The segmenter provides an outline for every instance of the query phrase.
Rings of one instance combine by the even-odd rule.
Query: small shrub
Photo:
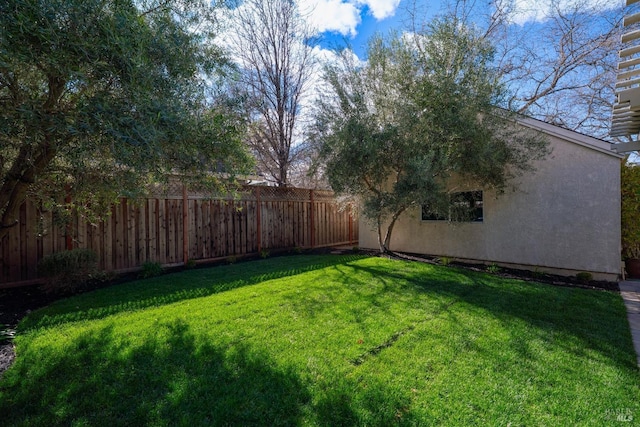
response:
[[[237,261],[237,257],[235,256],[231,256],[227,258],[227,262],[230,264],[235,264]]]
[[[355,253],[359,253],[360,249],[358,246],[353,246],[352,251]]]
[[[577,280],[583,283],[587,283],[591,281],[592,279],[593,278],[591,273],[587,272],[580,272],[576,274],[576,276]]]
[[[195,260],[191,259],[190,259],[186,262],[185,267],[185,268],[190,269],[192,269],[196,267],[196,263]]]
[[[263,259],[268,258],[270,254],[270,252],[269,251],[265,249],[261,249],[260,252],[260,257]]]
[[[494,263],[491,264],[486,267],[486,271],[492,274],[498,273],[500,271],[500,267],[498,266]]]
[[[448,257],[440,257],[439,259],[438,257],[438,262],[443,266],[447,266],[451,263],[451,259]]]
[[[301,247],[297,246],[293,249],[293,252],[296,254],[301,254],[303,251]]]
[[[93,277],[97,272],[97,262],[98,258],[96,253],[89,249],[75,249],[71,250],[54,253],[43,258],[38,265],[38,273],[45,278],[45,284],[44,289],[48,292],[74,292],[86,285],[87,281]]]
[[[546,275],[537,268],[532,271],[531,273],[532,277],[536,279],[541,279]]]
[[[142,266],[142,271],[140,274],[140,278],[149,278],[158,276],[162,274],[163,270],[162,265],[158,262],[152,262],[148,261],[150,262],[145,262]]]

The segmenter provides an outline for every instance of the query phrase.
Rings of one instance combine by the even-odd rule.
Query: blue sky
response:
[[[375,18],[367,6],[360,11],[360,22],[355,28],[356,34],[341,34],[336,31],[326,31],[320,35],[320,46],[329,49],[339,46],[343,46],[348,43],[360,59],[364,59],[368,39],[377,33],[385,34],[391,29],[401,30],[403,26],[404,15],[403,10],[396,10],[393,16],[386,17],[380,20]]]
[[[368,39],[376,33],[386,34],[390,29],[402,30],[407,20],[406,7],[414,2],[405,0],[370,0],[367,4],[362,1],[349,2],[349,0],[338,1],[308,0],[311,4],[313,19],[315,25],[326,30],[320,33],[320,47],[330,49],[348,44],[360,58],[364,59]],[[439,1],[427,1],[419,6],[427,9],[431,16],[440,9]]]
[[[399,30],[406,28],[407,15],[406,10],[415,4],[421,11],[423,19],[429,19],[441,12],[447,0],[297,0],[303,14],[307,15],[309,23],[318,30],[321,48],[329,49],[349,43],[360,59],[366,59],[364,55],[368,38],[377,32],[384,34],[393,28]],[[504,0],[512,7],[511,22],[516,25],[530,24],[543,21],[552,5],[554,0]],[[620,4],[625,0],[578,0],[583,2],[583,7],[610,8]],[[560,9],[569,8],[576,0],[559,0],[557,4]],[[489,8],[489,1],[485,3],[479,2],[475,4],[476,11],[481,11],[483,6]]]
[[[384,34],[393,28],[401,31],[407,27],[408,19],[407,8],[417,7],[423,20],[429,20],[435,15],[441,13],[447,4],[453,4],[455,0],[295,0],[310,25],[315,28],[320,40],[319,49],[330,49],[349,44],[360,59],[366,59],[364,56],[368,39],[377,32]],[[548,12],[554,3],[561,9],[566,8],[578,1],[585,7],[600,8],[610,8],[622,3],[625,0],[493,0],[498,3],[508,4],[511,10],[510,21],[516,25],[530,24],[544,21]],[[474,11],[490,13],[491,1],[481,0],[473,3]],[[223,34],[221,37],[223,45],[228,35]]]

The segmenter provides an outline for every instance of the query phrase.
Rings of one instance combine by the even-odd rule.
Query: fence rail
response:
[[[90,248],[98,254],[99,269],[109,271],[122,272],[139,268],[146,262],[158,262],[164,265],[179,265],[190,260],[206,260],[252,254],[272,250],[291,248],[310,248],[353,243],[358,241],[358,221],[353,219],[351,207],[341,207],[330,191],[264,187],[247,187],[236,197],[210,199],[194,193],[188,193],[183,186],[182,191],[146,199],[121,199],[118,204],[112,206],[110,216],[99,224],[91,224],[75,216],[71,224],[64,226],[55,226],[53,215],[28,201],[21,206],[19,222],[0,243],[0,288],[32,284],[39,281],[36,267],[40,259],[52,253],[75,248]]]

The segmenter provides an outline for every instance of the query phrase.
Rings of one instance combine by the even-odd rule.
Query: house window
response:
[[[427,221],[445,221],[468,222],[483,222],[483,196],[482,191],[471,191],[467,192],[459,192],[451,194],[449,198],[448,211],[444,214],[432,209],[427,205],[422,205],[422,220]]]

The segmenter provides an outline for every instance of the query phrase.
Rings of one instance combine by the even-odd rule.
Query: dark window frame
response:
[[[448,211],[446,215],[430,212],[428,205],[422,205],[421,217],[421,221],[432,222],[446,221],[453,222],[482,223],[484,219],[484,211],[483,190],[476,190],[474,191],[468,191],[456,192],[449,195],[450,202]]]

